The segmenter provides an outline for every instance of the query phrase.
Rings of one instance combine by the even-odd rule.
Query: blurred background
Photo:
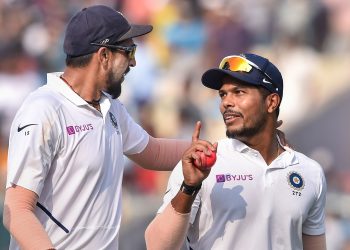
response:
[[[219,108],[218,94],[202,86],[200,81],[202,73],[207,69],[218,65],[221,58],[227,55],[249,51],[269,58],[283,73],[285,87],[280,116],[284,123],[281,128],[294,147],[317,161],[323,166],[328,184],[327,217],[327,244],[329,250],[350,250],[350,132],[350,120],[350,0],[150,0],[101,1],[81,0],[0,0],[0,211],[1,215],[5,188],[8,139],[10,126],[16,111],[29,92],[46,83],[46,72],[63,71],[65,56],[62,49],[65,26],[72,15],[84,7],[95,4],[105,4],[123,12],[130,22],[154,24],[154,30],[151,34],[136,40],[138,47],[136,55],[137,65],[128,75],[123,85],[123,92],[120,98],[134,118],[153,136],[190,139],[195,121],[200,120],[204,123],[201,137],[214,141],[226,136]],[[119,249],[145,249],[143,234],[146,227],[160,206],[169,173],[159,173],[143,170],[126,159],[123,202],[124,210]],[[9,235],[0,223],[0,249],[8,249]]]

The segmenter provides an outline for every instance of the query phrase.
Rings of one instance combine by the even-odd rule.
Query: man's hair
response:
[[[76,57],[72,57],[68,55],[66,57],[66,66],[72,67],[76,67],[79,68],[87,66],[90,62],[92,58],[93,54],[93,53],[85,55]]]
[[[271,94],[273,94],[270,91],[263,87],[258,87],[259,90],[264,100]],[[280,103],[276,110],[276,117],[278,118],[280,110]]]

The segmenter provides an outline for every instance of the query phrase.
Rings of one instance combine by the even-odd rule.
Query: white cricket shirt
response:
[[[63,73],[50,73],[47,78],[48,83],[28,96],[17,113],[11,128],[9,150],[7,187],[15,184],[33,191],[38,194],[39,198],[35,213],[57,249],[118,249],[118,235],[121,219],[121,190],[123,171],[123,154],[135,154],[143,151],[149,141],[149,135],[137,124],[133,121],[122,104],[118,100],[114,100],[107,94],[103,94],[100,101],[101,113],[88,104],[58,77]],[[19,249],[13,237],[10,244],[10,249]]]
[[[287,148],[268,166],[258,151],[252,149],[236,139],[225,139],[218,142],[217,160],[208,177],[203,181],[201,190],[197,195],[192,207],[189,230],[187,236],[188,243],[191,248],[203,250],[208,249],[257,250],[297,250],[302,249],[302,233],[310,235],[320,235],[324,233],[326,183],[323,171],[319,164],[302,154]],[[172,173],[168,185],[169,192],[165,195],[163,204],[158,212],[161,213],[178,191],[183,180],[181,161]]]

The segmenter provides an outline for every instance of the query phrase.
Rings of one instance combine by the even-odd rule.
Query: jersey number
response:
[[[293,193],[293,195],[297,196],[301,196],[301,192],[296,191],[292,191]]]

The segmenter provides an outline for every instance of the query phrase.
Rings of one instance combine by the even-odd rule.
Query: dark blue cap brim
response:
[[[222,81],[225,76],[228,76],[242,83],[252,85],[258,86],[262,84],[256,82],[256,79],[252,79],[249,75],[249,74],[242,72],[234,72],[229,70],[217,69],[208,69],[202,76],[201,80],[204,86],[217,90],[219,90],[220,89],[222,85]]]
[[[118,38],[117,42],[119,42],[132,38],[141,36],[151,32],[153,30],[153,26],[149,25],[131,25],[131,27],[128,32],[127,32],[122,36],[119,38]]]

